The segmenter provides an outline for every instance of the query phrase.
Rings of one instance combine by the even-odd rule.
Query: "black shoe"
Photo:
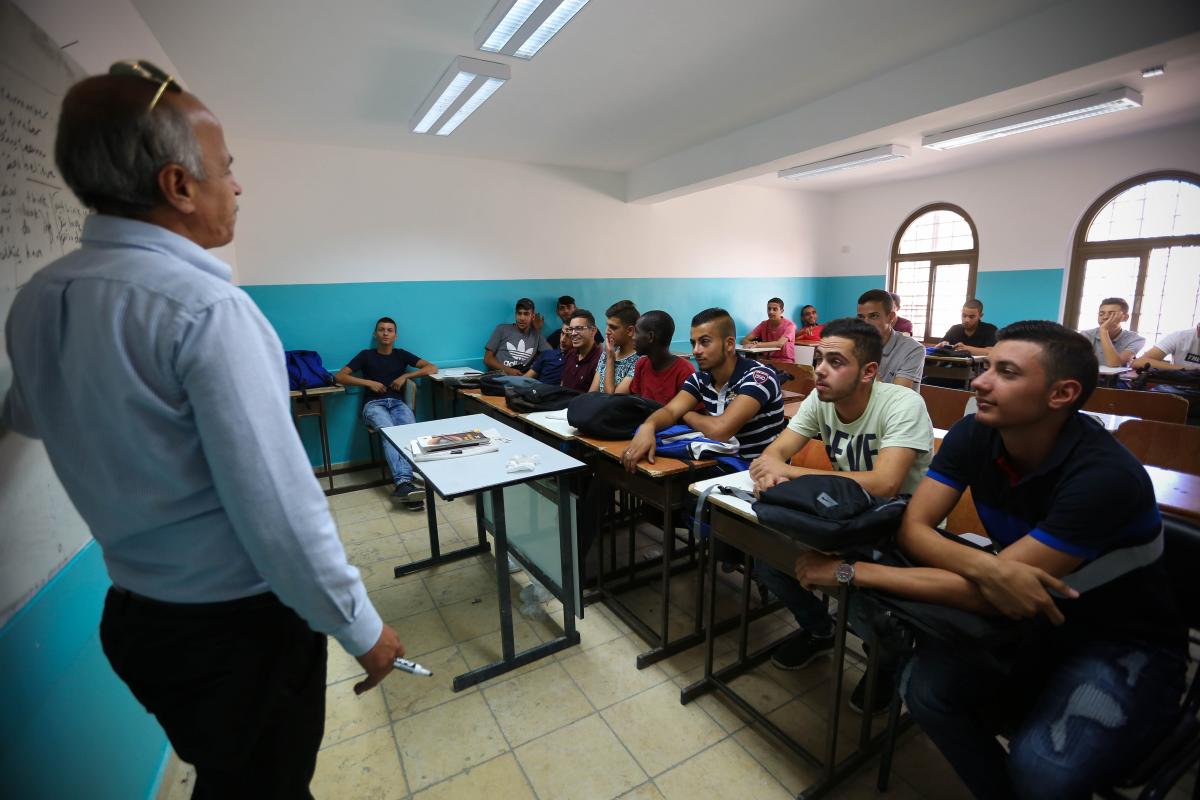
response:
[[[878,669],[873,707],[871,711],[872,716],[883,714],[888,711],[895,693],[895,677],[893,671],[882,669]],[[848,704],[851,710],[862,714],[866,699],[867,685],[867,677],[865,673],[853,691]]]
[[[777,668],[785,670],[799,670],[806,666],[818,657],[829,655],[834,645],[834,639],[832,635],[821,637],[814,636],[807,631],[803,631],[777,646],[771,655],[771,663]]]
[[[401,504],[409,510],[421,510],[424,506],[424,502],[425,492],[415,487],[411,482],[406,481],[396,485],[391,497],[393,501]]]

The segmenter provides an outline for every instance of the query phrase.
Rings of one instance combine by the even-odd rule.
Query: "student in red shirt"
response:
[[[810,304],[802,307],[800,311],[802,324],[796,331],[796,343],[816,344],[820,342],[822,330],[824,326],[818,323],[818,313],[816,307]]]
[[[654,310],[641,315],[636,322],[634,337],[635,351],[640,357],[636,363],[632,380],[626,387],[618,386],[616,393],[630,393],[665,405],[678,394],[683,383],[696,370],[691,362],[670,352],[670,345],[675,329],[673,319],[666,311]]]

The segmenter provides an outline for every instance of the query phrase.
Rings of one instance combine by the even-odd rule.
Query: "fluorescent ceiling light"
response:
[[[867,150],[782,170],[777,173],[778,178],[797,179],[819,175],[874,163],[878,163],[908,157],[911,151],[908,147],[897,145],[887,145]]]
[[[1165,65],[1156,65],[1142,70],[1141,74],[1143,78],[1151,78],[1160,76],[1165,73]]]
[[[589,0],[500,0],[476,34],[476,45],[480,50],[530,60]]]
[[[442,76],[410,121],[412,131],[419,134],[432,133],[445,136],[450,134],[473,112],[510,78],[510,69],[507,65],[462,56],[458,56]]]
[[[1126,86],[1116,89],[1070,100],[1045,107],[923,137],[922,145],[929,149],[945,150],[1074,121],[1142,106],[1142,95]]]

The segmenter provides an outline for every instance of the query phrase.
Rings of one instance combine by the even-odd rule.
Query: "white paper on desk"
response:
[[[432,453],[426,453],[421,450],[416,440],[412,440],[409,446],[412,459],[420,462],[461,458],[485,453],[496,452],[499,448],[494,444],[469,446],[458,450],[445,450]]]
[[[436,374],[440,376],[451,377],[455,377],[478,374],[482,374],[479,370],[468,367],[450,367],[439,369]]]

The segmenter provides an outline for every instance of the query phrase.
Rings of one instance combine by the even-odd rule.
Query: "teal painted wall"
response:
[[[808,302],[817,306],[823,321],[854,314],[859,294],[884,285],[883,274],[859,276],[772,278],[507,280],[274,285],[244,286],[276,329],[286,349],[317,349],[330,372],[336,372],[360,350],[373,346],[371,335],[376,318],[389,315],[398,321],[399,345],[440,366],[482,366],[483,345],[495,323],[512,320],[514,300],[529,295],[554,329],[554,300],[563,293],[574,296],[579,306],[591,310],[600,321],[607,306],[620,299],[632,299],[641,310],[664,309],[676,322],[675,350],[687,349],[687,324],[693,314],[706,307],[722,306],[731,312],[741,337],[764,317],[767,298],[778,295],[786,301],[788,317],[797,320],[800,307]],[[978,295],[985,301],[987,319],[998,325],[1024,318],[1057,318],[1062,270],[1023,270],[978,273]],[[358,417],[362,399],[359,389],[327,400],[331,459],[335,464],[369,459],[367,437]],[[303,420],[302,437],[313,465],[321,463],[316,420]],[[430,389],[422,386],[418,399],[417,418],[428,417]]]
[[[32,800],[88,797],[97,800],[154,797],[167,753],[167,740],[160,726],[139,704],[112,671],[99,643],[99,626],[104,596],[110,585],[99,546],[93,540],[0,630],[0,769],[4,796]],[[163,667],[170,668],[168,653]]]

